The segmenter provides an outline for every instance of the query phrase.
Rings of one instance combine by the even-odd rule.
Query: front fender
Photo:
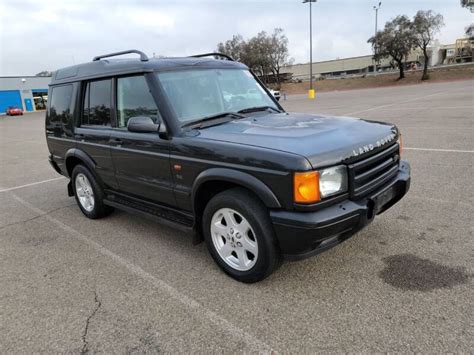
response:
[[[281,205],[277,198],[270,188],[262,182],[262,181],[251,175],[240,171],[226,168],[211,168],[200,173],[193,184],[192,192],[193,210],[196,195],[203,183],[214,180],[230,182],[242,186],[255,193],[268,208],[281,208]]]

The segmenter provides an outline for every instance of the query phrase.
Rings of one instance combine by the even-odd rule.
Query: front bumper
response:
[[[397,175],[380,189],[368,196],[356,201],[346,200],[317,211],[311,212],[280,211],[275,210],[270,213],[281,251],[287,260],[298,260],[313,256],[330,248],[347,239],[366,226],[373,220],[374,216],[383,212],[395,204],[408,192],[410,185],[410,167],[407,161],[402,161]]]

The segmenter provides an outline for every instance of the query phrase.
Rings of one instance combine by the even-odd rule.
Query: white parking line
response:
[[[444,152],[463,153],[474,153],[474,151],[470,150],[463,150],[445,149],[426,148],[419,148],[407,147],[403,147],[403,150],[425,151]]]
[[[12,193],[12,196],[19,202],[31,210],[41,215],[77,239],[88,245],[98,252],[110,258],[127,269],[127,270],[150,283],[155,287],[165,292],[170,296],[196,314],[198,318],[206,318],[216,325],[218,329],[222,329],[229,333],[231,337],[238,337],[257,352],[272,352],[272,348],[264,342],[231,323],[226,319],[214,312],[204,307],[200,303],[178,291],[177,289],[160,279],[147,272],[138,266],[131,263],[125,259],[109,250],[100,244],[48,214],[44,211],[34,206],[16,195]]]
[[[470,88],[473,86],[468,86],[470,87],[463,87],[459,88],[459,87],[453,90],[445,90],[438,92],[432,94],[415,97],[414,98],[383,105],[371,107],[371,108],[355,111],[343,114],[344,116],[348,115],[352,115],[360,113],[372,111],[380,109],[394,106],[398,106],[403,107],[403,105],[407,103],[417,101],[426,98],[443,94],[453,93],[453,92],[461,90],[465,90],[466,88]]]
[[[40,181],[28,184],[18,186],[9,188],[0,189],[0,193],[3,192],[11,191],[27,187],[45,183],[49,182],[54,181],[60,180],[66,178],[64,177],[59,177],[57,178],[56,178]]]
[[[425,148],[405,147],[402,149],[406,150],[421,151],[443,152],[462,153],[474,153],[474,151],[472,150],[461,150],[447,149]],[[19,189],[49,182],[65,179],[65,177],[57,177],[59,178],[55,178],[36,182],[28,184],[12,187],[10,188],[0,189],[0,193]]]
[[[453,110],[456,109],[469,109],[474,110],[474,106],[433,106],[431,107],[401,107],[385,108],[385,110],[424,110],[443,109]]]

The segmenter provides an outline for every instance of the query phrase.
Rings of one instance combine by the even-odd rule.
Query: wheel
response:
[[[203,234],[208,248],[212,257],[221,269],[236,280],[248,283],[260,281],[267,277],[281,265],[281,255],[279,251],[271,222],[266,207],[246,189],[236,188],[219,193],[211,199],[204,210],[203,219]]]
[[[95,219],[103,217],[111,213],[114,209],[109,206],[106,206],[103,201],[105,195],[92,173],[83,165],[78,164],[73,170],[72,175],[72,182],[75,198],[78,205],[85,216],[91,219]]]

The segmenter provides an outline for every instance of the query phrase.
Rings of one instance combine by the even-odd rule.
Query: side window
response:
[[[52,88],[51,95],[51,100],[49,117],[50,121],[55,122],[60,122],[67,123],[69,119],[70,115],[70,107],[73,89],[72,85],[65,85],[63,86],[57,86]]]
[[[129,118],[139,116],[146,116],[155,120],[159,115],[157,107],[147,84],[144,76],[133,76],[131,77],[123,77],[117,79],[117,109],[118,127],[121,128],[126,127]]]
[[[111,126],[111,96],[112,82],[111,78],[106,80],[94,81],[87,83],[84,97],[83,106],[82,124],[86,125],[107,126]]]

